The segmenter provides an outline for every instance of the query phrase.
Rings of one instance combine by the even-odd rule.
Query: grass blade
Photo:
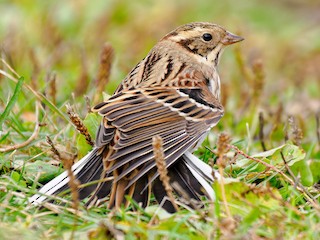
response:
[[[17,100],[19,95],[21,92],[24,80],[23,76],[22,78],[21,76],[18,81],[13,94],[6,107],[4,111],[0,116],[0,129],[2,132],[2,126],[4,121],[7,117],[12,109]]]

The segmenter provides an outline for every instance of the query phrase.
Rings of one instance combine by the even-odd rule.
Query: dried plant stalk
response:
[[[154,156],[155,158],[156,164],[159,174],[160,181],[161,181],[163,185],[167,195],[172,204],[176,211],[178,211],[178,207],[175,201],[173,194],[173,190],[170,184],[170,178],[169,178],[163,150],[163,141],[161,137],[159,136],[154,136],[152,140]]]
[[[68,184],[71,191],[72,205],[73,208],[77,211],[78,209],[80,200],[79,199],[79,193],[78,191],[80,183],[73,173],[72,169],[73,161],[70,160],[72,159],[61,159],[63,163],[64,168],[67,170],[67,175],[68,173],[69,180]]]
[[[73,159],[67,158],[65,157],[61,154],[60,153],[54,145],[50,137],[48,135],[46,138],[47,143],[50,145],[51,149],[51,150],[59,159],[63,164],[64,167],[67,172],[69,178],[69,182],[68,183],[71,193],[72,201],[72,205],[73,209],[77,212],[79,205],[79,194],[78,190],[80,185],[80,183],[76,178],[72,171]]]
[[[318,112],[317,112],[315,117],[316,119],[316,132],[319,148],[320,146],[320,111]]]
[[[38,59],[37,60],[35,49],[31,49],[29,52],[29,58],[33,66],[33,69],[31,77],[31,83],[30,83],[33,89],[38,89],[38,79],[41,67],[40,66]]]
[[[49,90],[48,94],[53,104],[56,105],[56,97],[57,93],[56,80],[56,73],[52,72],[47,75],[47,80],[49,83]]]
[[[89,76],[87,62],[86,56],[83,50],[81,53],[81,70],[80,75],[77,80],[75,91],[74,90],[75,96],[80,96],[86,93],[87,90],[89,85]]]
[[[224,169],[227,163],[226,161],[225,154],[229,151],[230,147],[229,145],[231,141],[231,139],[227,134],[223,133],[222,132],[219,136],[217,144],[217,152],[218,158],[217,162],[219,173],[221,177],[220,181],[219,181],[223,203],[226,211],[226,213],[229,219],[233,219],[232,218],[231,212],[228,206],[224,185],[224,179],[223,175]]]
[[[264,140],[264,117],[263,112],[259,112],[259,138],[263,151],[267,151],[267,150]]]
[[[259,101],[261,94],[262,93],[265,81],[265,76],[263,68],[263,64],[261,60],[262,59],[256,59],[253,63],[252,67],[252,71],[254,75],[254,78],[252,84],[253,84],[252,88],[253,92],[252,94],[253,96],[253,105],[254,103],[257,107],[257,101]]]
[[[48,136],[46,136],[46,140],[49,145],[50,145],[51,149],[52,152],[60,159],[61,159],[61,155],[60,153],[54,145],[50,137]]]
[[[229,144],[231,141],[231,140],[230,136],[225,133],[221,133],[219,136],[217,144],[217,152],[216,152],[220,161],[222,161],[224,157],[224,156],[229,150],[230,149]],[[224,166],[227,165],[223,162],[218,163],[221,164]]]
[[[288,123],[291,129],[292,140],[295,145],[300,146],[303,138],[303,133],[301,129],[302,128],[299,128],[296,122],[296,120],[293,116],[289,116],[288,121]],[[289,138],[289,136],[286,137]]]
[[[101,93],[103,92],[106,85],[108,84],[110,77],[111,68],[114,56],[114,50],[110,43],[105,43],[103,47],[102,48],[100,55],[100,63],[98,72],[97,77],[95,82],[96,86],[96,93],[94,99],[95,103],[101,97]]]
[[[84,136],[88,144],[90,144],[92,147],[94,144],[94,142],[92,140],[91,136],[88,131],[87,127],[84,125],[82,121],[78,115],[78,113],[77,115],[69,104],[66,105],[67,109],[67,112],[69,116],[70,119],[80,133],[81,134]]]
[[[235,49],[235,53],[236,61],[238,65],[239,69],[240,70],[242,75],[249,85],[252,85],[253,79],[253,78],[248,68],[245,63],[243,56],[243,55],[239,46],[238,45]]]
[[[92,113],[91,102],[90,98],[86,95],[84,97],[85,99],[87,111],[88,113]]]

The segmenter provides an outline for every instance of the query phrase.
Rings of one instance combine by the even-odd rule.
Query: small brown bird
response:
[[[187,198],[200,202],[201,196],[205,196],[210,199],[214,198],[214,193],[210,184],[213,182],[212,168],[193,155],[192,151],[200,144],[210,129],[215,126],[223,115],[224,111],[220,103],[220,82],[217,67],[222,51],[226,46],[244,40],[213,23],[197,22],[181,26],[166,35],[153,47],[149,53],[127,76],[108,100],[97,105],[92,109],[103,116],[97,135],[94,149],[74,165],[72,169],[77,178],[82,184],[101,179],[100,183],[96,183],[79,189],[80,200],[88,197],[87,205],[98,204],[108,201],[109,208],[129,205],[124,195],[129,195],[144,208],[148,205],[151,192],[164,209],[170,212],[174,212],[175,208],[167,197],[166,192],[159,178],[154,157],[152,142],[153,136],[160,136],[163,141],[163,147],[164,157],[172,187],[179,198]],[[47,196],[54,195],[68,188],[68,177],[66,171],[42,187],[37,195],[31,196],[30,203],[39,204],[46,200]]]

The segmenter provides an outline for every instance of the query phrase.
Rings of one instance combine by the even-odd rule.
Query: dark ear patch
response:
[[[198,36],[197,38],[184,39],[180,40],[179,44],[183,47],[189,51],[193,53],[199,54],[199,49],[196,47],[195,46],[191,47],[192,45],[196,45],[194,43],[198,38],[199,40]],[[202,55],[201,53],[200,55]]]

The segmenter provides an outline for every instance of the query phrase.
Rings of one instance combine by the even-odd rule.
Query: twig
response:
[[[157,168],[158,168],[159,176],[160,180],[162,183],[167,195],[176,211],[179,209],[175,201],[173,194],[173,190],[170,184],[170,180],[169,178],[163,151],[163,141],[161,137],[159,136],[155,136],[152,140],[153,150]]]
[[[302,189],[303,191],[308,197],[308,201],[313,205],[317,205],[315,199],[313,197],[305,188],[296,177],[291,170],[287,164],[287,162],[284,155],[283,154],[282,150],[280,153],[281,156],[285,166],[287,170],[290,175],[294,180],[295,184],[293,185],[297,190],[297,187],[301,188],[300,192]],[[311,201],[313,202],[310,202]]]
[[[237,147],[233,145],[230,145],[230,148],[234,149],[237,153],[245,157],[246,158],[262,164],[266,166],[271,169],[272,169],[281,175],[285,178],[292,184],[294,184],[294,183],[291,178],[290,178],[286,175],[280,170],[276,168],[276,167],[261,160],[250,156],[245,153],[242,151]]]
[[[230,145],[229,144],[230,148],[234,149],[237,153],[245,157],[246,158],[262,164],[275,171],[284,177],[291,185],[295,186],[295,182],[284,173],[280,170],[276,168],[276,167],[261,160],[256,158],[254,158],[248,155],[235,146],[234,145]],[[296,189],[302,193],[304,194],[304,195],[307,199],[312,205],[313,207],[319,211],[320,209],[320,208],[305,192],[300,186],[296,186]]]
[[[1,60],[6,67],[18,78],[22,77],[7,63],[2,57]]]
[[[35,139],[36,139],[40,131],[40,127],[42,126],[39,122],[39,103],[37,100],[36,105],[36,122],[34,130],[31,136],[25,142],[18,144],[10,146],[5,146],[7,147],[0,148],[0,152],[4,153],[7,152],[8,152],[22,148],[28,145]]]
[[[57,150],[52,141],[50,137],[48,136],[46,136],[46,140],[47,142],[51,147],[51,151],[60,159],[61,159],[61,155],[59,151]]]
[[[185,204],[185,206],[183,206],[187,209],[189,205],[190,207],[191,205],[192,209],[200,209],[201,207],[198,201],[194,199],[189,197],[185,190],[176,182],[174,182],[171,184],[175,190],[181,197],[179,200],[180,204],[179,205]]]

